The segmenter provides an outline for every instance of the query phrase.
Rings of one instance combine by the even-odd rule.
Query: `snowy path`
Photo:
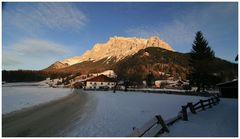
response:
[[[194,137],[198,136],[216,137],[220,137],[227,136],[234,137],[238,136],[238,103],[237,99],[227,99],[221,98],[221,99],[220,103],[212,108],[205,111],[198,112],[196,115],[191,114],[190,116],[189,114],[189,121],[182,121],[176,122],[173,126],[169,127],[170,131],[170,133],[166,133],[160,136],[171,137],[180,137],[187,136]]]
[[[15,137],[19,136],[21,137],[25,136],[37,137],[62,136],[60,131],[64,131],[70,124],[76,120],[81,119],[82,113],[87,111],[84,106],[87,103],[88,97],[86,93],[76,94],[78,93],[73,93],[68,96],[58,100],[52,101],[51,102],[32,107],[19,111],[12,113],[7,114],[2,116],[2,133],[4,137]]]

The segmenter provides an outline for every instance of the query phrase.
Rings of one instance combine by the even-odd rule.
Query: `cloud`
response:
[[[181,15],[176,15],[174,19],[166,23],[157,23],[157,25],[148,25],[128,28],[126,32],[129,36],[143,37],[147,37],[155,35],[160,36],[160,38],[166,41],[174,47],[177,46],[184,46],[187,48],[181,48],[179,49],[187,51],[191,49],[191,45],[194,38],[195,33],[200,30],[204,32],[204,35],[214,41],[217,38],[225,38],[231,35],[232,32],[236,31],[237,27],[237,12],[237,3],[204,3],[200,4],[193,8],[187,14]]]
[[[176,20],[172,22],[164,25],[150,26],[143,26],[135,28],[128,29],[127,32],[129,35],[140,37],[147,38],[151,36],[160,36],[160,38],[166,41],[171,44],[185,44],[189,42],[189,40],[193,40],[193,34],[196,32],[192,31],[197,29],[197,26],[193,25],[194,26],[190,26],[180,21]]]
[[[48,29],[64,31],[67,29],[72,30],[79,30],[85,26],[88,20],[85,14],[81,11],[72,3],[59,3],[43,2],[41,3],[7,3],[3,11],[3,24],[6,28],[10,28],[14,27],[18,29],[22,30],[26,32],[33,32],[33,33],[41,31],[45,29]]]
[[[21,60],[20,62],[19,60],[14,58],[15,57],[10,54],[10,56],[8,52],[6,52],[3,57],[3,65],[6,66],[20,65],[21,64]]]
[[[26,67],[30,69],[41,69],[50,64],[51,64],[57,60],[59,60],[62,55],[66,55],[71,52],[70,51],[64,47],[59,44],[52,42],[42,40],[32,39],[28,39],[21,41],[14,44],[8,47],[3,47],[3,68],[6,69],[16,69],[16,67]]]
[[[197,24],[191,20],[186,18],[184,20],[177,18],[179,19],[172,20],[171,22],[165,23],[159,23],[159,25],[151,26],[153,25],[147,26],[143,26],[130,28],[126,31],[128,35],[139,37],[147,38],[151,36],[158,36],[162,39],[167,42],[171,45],[180,45],[189,44],[189,42],[192,42],[195,32],[198,31],[199,27],[198,24]]]
[[[47,54],[65,54],[67,49],[58,44],[52,42],[40,40],[28,39],[21,42],[17,43],[12,46],[12,49],[25,55],[25,54],[37,56],[43,56]]]

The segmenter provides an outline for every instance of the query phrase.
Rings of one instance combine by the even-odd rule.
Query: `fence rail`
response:
[[[144,124],[142,128],[133,128],[133,132],[128,136],[130,137],[151,137],[159,135],[165,132],[169,132],[168,126],[170,126],[174,124],[176,122],[181,119],[185,121],[188,121],[188,114],[189,116],[188,107],[192,114],[196,114],[196,113],[201,111],[202,109],[203,111],[205,110],[212,107],[220,102],[219,95],[215,96],[205,100],[200,100],[194,104],[191,102],[187,103],[187,105],[182,106],[182,110],[179,112],[177,116],[169,119],[165,120],[160,116],[162,115],[157,115],[150,120],[145,124]]]
[[[188,107],[192,113],[195,114],[196,114],[198,110],[203,110],[203,111],[209,108],[213,108],[211,107],[219,103],[220,99],[219,100],[219,96],[216,96],[212,97],[208,99],[204,100],[200,100],[200,101],[194,104],[190,103],[186,104],[188,105],[182,106],[182,111],[183,115],[182,119],[186,121],[188,120],[188,116],[187,109]]]

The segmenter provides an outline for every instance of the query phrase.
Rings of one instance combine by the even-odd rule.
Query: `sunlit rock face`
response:
[[[66,63],[63,63],[58,61],[49,66],[46,70],[50,69],[51,70],[64,68],[70,66]]]
[[[78,56],[67,59],[60,61],[62,63],[66,64],[71,65],[85,61],[89,61],[89,60],[93,61],[97,61],[104,58],[116,58],[116,62],[126,57],[127,56],[132,55],[138,52],[139,50],[144,49],[148,47],[159,47],[170,51],[174,51],[172,47],[168,44],[156,36],[154,36],[147,39],[141,38],[115,37],[110,37],[108,41],[108,42],[102,44],[98,43],[94,45],[94,47],[90,50],[86,52],[81,56]]]

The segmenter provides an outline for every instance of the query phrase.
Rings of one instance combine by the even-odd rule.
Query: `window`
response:
[[[101,82],[101,85],[103,85],[103,82]]]
[[[95,85],[97,85],[96,81],[94,84]]]
[[[92,84],[92,82],[89,83]]]
[[[110,83],[107,84],[110,85]]]

